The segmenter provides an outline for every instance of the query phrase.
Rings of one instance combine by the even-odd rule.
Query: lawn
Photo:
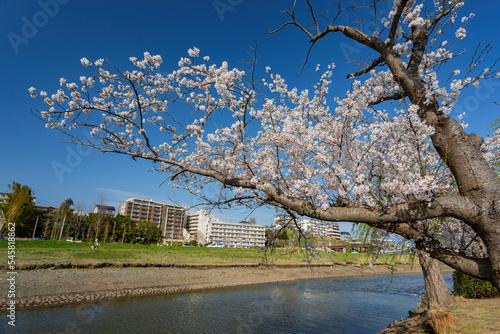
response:
[[[256,248],[221,248],[137,245],[127,244],[102,244],[98,250],[91,249],[92,243],[74,243],[59,241],[17,240],[16,245],[16,267],[21,268],[40,266],[91,266],[107,264],[112,265],[150,265],[203,266],[232,265],[257,265],[261,263],[267,263],[277,265],[307,265],[306,252],[300,249],[283,249],[277,248],[274,252],[268,251],[266,252]],[[322,251],[315,251],[310,263],[317,265],[332,264],[355,264],[366,265],[375,258],[371,254],[339,253],[326,253]],[[408,256],[382,255],[376,259],[376,263],[387,264],[407,264],[413,260]],[[7,240],[0,240],[0,247],[7,255]]]
[[[459,301],[458,303],[451,306],[450,313],[458,320],[458,324],[449,333],[477,334],[490,333],[488,334],[500,333],[500,297],[495,298],[477,299],[468,299]]]

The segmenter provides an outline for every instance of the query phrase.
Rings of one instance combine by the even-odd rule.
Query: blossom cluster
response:
[[[263,79],[263,85],[268,92],[262,103],[257,100],[255,90],[244,79],[245,71],[229,68],[227,61],[219,65],[207,64],[208,57],[198,64],[199,49],[188,51],[190,58],[182,58],[177,69],[166,75],[159,73],[161,57],[145,53],[143,60],[129,59],[137,69],[123,72],[111,72],[103,68],[103,61],[82,60],[82,64],[92,70],[92,75],[79,77],[80,84],[60,79],[62,88],[52,95],[30,88],[31,95],[40,97],[50,108],[40,113],[50,127],[70,130],[79,127],[88,128],[91,135],[101,143],[97,146],[121,150],[135,156],[154,157],[163,162],[161,170],[174,172],[177,164],[194,166],[230,178],[249,179],[259,192],[266,193],[270,186],[279,189],[287,196],[307,199],[325,209],[339,197],[348,198],[359,205],[372,206],[401,202],[411,198],[429,199],[435,193],[453,191],[452,177],[444,175],[429,139],[434,130],[418,117],[418,106],[404,103],[390,111],[373,109],[370,104],[380,96],[396,92],[400,89],[389,71],[371,71],[367,81],[355,81],[344,99],[336,98],[334,108],[328,99],[334,65],[329,65],[312,91],[288,87],[284,78],[267,68],[269,79]],[[195,193],[212,179],[189,174],[177,178],[176,186],[185,188]],[[252,190],[237,188],[236,193],[241,196]],[[491,146],[495,143],[491,140],[486,143]],[[80,117],[81,113],[88,114],[85,118]]]
[[[48,127],[70,131],[76,128],[86,128],[94,139],[91,145],[106,150],[120,151],[133,156],[153,159],[162,165],[157,169],[177,175],[171,186],[181,187],[201,196],[200,189],[214,179],[208,175],[215,172],[220,178],[246,180],[252,187],[229,187],[235,196],[263,196],[275,190],[289,197],[305,199],[325,210],[342,197],[359,206],[373,207],[405,202],[410,199],[430,200],[436,194],[457,192],[451,172],[443,167],[430,139],[435,130],[419,117],[420,107],[403,98],[393,104],[379,104],[380,97],[403,93],[401,87],[389,69],[369,71],[363,81],[355,79],[343,98],[329,99],[334,64],[330,64],[323,73],[319,65],[320,78],[312,90],[289,87],[284,77],[266,67],[261,91],[256,91],[255,80],[249,80],[245,71],[230,67],[227,61],[217,65],[208,56],[202,57],[199,49],[193,47],[178,62],[178,68],[166,74],[160,71],[162,57],[145,52],[142,59],[131,57],[132,71],[119,71],[102,59],[92,62],[85,58],[80,60],[90,73],[73,83],[61,77],[60,88],[52,95],[30,88],[30,96],[40,98],[49,108],[40,112]],[[462,79],[458,70],[452,72],[450,81],[440,82],[437,69],[455,56],[452,51],[454,44],[441,40],[439,30],[420,62],[417,73],[425,84],[427,103],[437,103],[444,114],[449,114],[463,89],[492,74],[494,70],[486,69],[476,76],[471,76],[469,70]],[[423,14],[422,6],[408,0],[392,48],[408,64],[412,58],[413,39],[400,40],[404,34],[411,35],[411,31],[431,24]],[[498,163],[499,132],[484,142],[485,157],[493,164]],[[392,12],[381,22],[389,28],[401,1],[394,0]],[[184,166],[192,166],[203,173],[179,173]],[[460,39],[466,31],[458,29],[456,38]],[[460,23],[466,23],[474,15],[470,15]],[[456,9],[461,6],[454,2]]]

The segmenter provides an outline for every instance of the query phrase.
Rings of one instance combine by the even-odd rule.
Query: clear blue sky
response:
[[[259,65],[261,69],[268,66],[285,77],[290,85],[296,85],[300,88],[309,88],[318,75],[314,72],[317,62],[326,65],[333,60],[337,66],[334,78],[334,89],[340,97],[349,83],[343,78],[353,67],[347,63],[346,49],[354,56],[363,55],[367,50],[339,36],[324,39],[313,49],[309,64],[300,78],[298,76],[309,46],[307,37],[295,28],[290,27],[274,35],[268,34],[268,29],[275,29],[287,19],[281,10],[292,7],[293,1],[230,0],[138,1],[133,0],[113,1],[42,0],[37,1],[0,0],[0,34],[1,38],[0,71],[2,79],[0,83],[0,137],[2,145],[0,163],[0,191],[5,191],[13,180],[29,186],[35,191],[38,205],[57,205],[70,196],[76,203],[84,201],[90,211],[100,193],[105,194],[108,204],[115,206],[131,197],[150,199],[169,203],[173,200],[187,206],[195,204],[197,200],[179,191],[173,191],[166,185],[158,187],[165,175],[148,172],[151,165],[146,162],[135,162],[126,157],[85,151],[61,142],[66,139],[54,131],[45,130],[43,123],[30,114],[30,109],[40,108],[38,101],[30,98],[27,89],[31,86],[52,93],[58,88],[60,76],[74,81],[85,72],[80,63],[82,56],[90,59],[105,58],[122,68],[129,66],[128,58],[132,56],[141,57],[144,51],[163,56],[165,72],[173,69],[180,57],[186,56],[187,49],[195,46],[217,63],[226,60],[234,67],[239,67],[239,61],[248,61],[251,48],[258,44]],[[474,12],[476,16],[466,29],[472,35],[464,45],[470,51],[478,41],[491,42],[494,47],[493,54],[500,56],[500,27],[497,16],[500,11],[500,1],[468,1],[462,13]],[[483,135],[488,134],[485,126],[500,116],[499,108],[492,105],[492,100],[500,101],[500,79],[495,79],[479,89],[463,95],[461,105],[472,110],[467,120],[470,124],[469,130]],[[253,214],[259,224],[271,224],[273,210],[261,210]],[[226,212],[217,214],[223,219],[237,221],[245,218],[240,212]],[[62,175],[55,172],[54,165],[69,167]],[[319,7],[327,8],[328,1],[311,1]],[[341,230],[349,230],[350,224],[342,224]]]

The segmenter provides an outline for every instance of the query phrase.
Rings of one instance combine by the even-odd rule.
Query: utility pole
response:
[[[125,233],[128,226],[127,224],[124,228],[123,235],[122,236],[122,240],[121,242],[123,245]]]
[[[59,242],[61,239],[64,227],[66,216],[66,214],[63,219],[61,230],[59,238]]]
[[[33,239],[35,236],[35,234],[36,230],[39,217],[37,217],[35,226],[32,237]]]

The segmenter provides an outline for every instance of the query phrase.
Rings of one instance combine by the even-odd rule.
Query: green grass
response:
[[[453,304],[450,309],[450,313],[458,319],[458,326],[448,333],[474,334],[492,333],[500,333],[500,327],[499,323],[500,315],[500,297],[495,298],[475,299],[462,299],[457,304]]]
[[[259,249],[221,248],[137,245],[127,244],[101,244],[100,248],[96,250],[91,249],[92,243],[73,243],[62,241],[44,241],[16,240],[16,263],[17,267],[44,265],[95,265],[105,263],[117,265],[138,265],[142,264],[199,266],[204,265],[208,266],[225,265],[257,265],[263,262],[278,265],[307,265],[305,250],[298,249],[294,252],[289,249],[277,249],[272,252],[264,252]],[[369,254],[346,254],[338,253],[334,254],[321,252],[317,252],[317,256],[312,257],[311,263],[316,265],[321,264],[353,264],[368,265],[374,258]],[[387,264],[406,264],[410,261],[408,256],[384,255],[376,259],[376,263]],[[7,255],[7,240],[0,240],[0,250],[4,250]]]

